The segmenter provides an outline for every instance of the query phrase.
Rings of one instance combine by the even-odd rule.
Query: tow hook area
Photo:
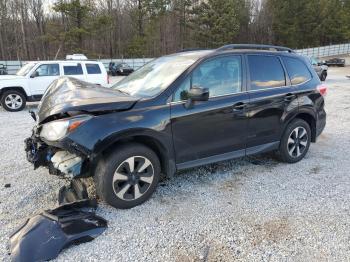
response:
[[[51,161],[54,167],[67,176],[72,178],[80,174],[81,172],[82,162],[83,162],[82,158],[74,154],[70,153],[66,151],[58,151],[52,156]]]

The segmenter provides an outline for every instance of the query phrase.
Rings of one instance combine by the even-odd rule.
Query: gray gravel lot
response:
[[[92,242],[69,248],[60,254],[58,261],[223,261],[244,260],[273,261],[350,261],[350,160],[350,82],[344,75],[350,75],[350,68],[346,68],[331,68],[326,83],[329,87],[326,102],[328,117],[327,127],[316,144],[312,144],[309,152],[304,160],[295,164],[286,164],[277,162],[270,156],[266,155],[224,162],[186,171],[169,180],[162,182],[152,199],[144,204],[130,210],[116,210],[102,203],[99,207],[97,213],[109,220],[109,227],[104,234]],[[26,162],[23,147],[23,139],[30,135],[30,129],[34,124],[27,111],[10,113],[0,110],[0,261],[9,261],[7,246],[10,233],[27,218],[43,209],[56,207],[58,189],[67,182],[48,174],[46,169],[33,170],[32,166]],[[5,188],[5,183],[11,183],[11,187]]]

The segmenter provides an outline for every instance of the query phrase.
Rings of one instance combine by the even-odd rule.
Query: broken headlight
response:
[[[55,141],[59,140],[65,136],[65,135],[74,130],[79,126],[88,120],[92,117],[88,115],[82,115],[75,117],[66,119],[58,120],[47,123],[43,125],[40,133],[40,137],[44,138],[46,140],[51,141]]]

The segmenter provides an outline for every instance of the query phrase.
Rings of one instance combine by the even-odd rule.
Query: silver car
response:
[[[314,57],[308,57],[309,60],[319,77],[321,81],[325,81],[327,77],[328,67],[327,65],[326,65],[322,62],[318,60]]]

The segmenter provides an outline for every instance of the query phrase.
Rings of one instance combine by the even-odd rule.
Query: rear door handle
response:
[[[245,109],[247,105],[246,103],[240,102],[238,104],[237,102],[234,106],[233,104],[233,111],[241,111]]]
[[[288,93],[290,94],[285,95],[284,101],[288,102],[292,100],[297,96],[294,94]]]

